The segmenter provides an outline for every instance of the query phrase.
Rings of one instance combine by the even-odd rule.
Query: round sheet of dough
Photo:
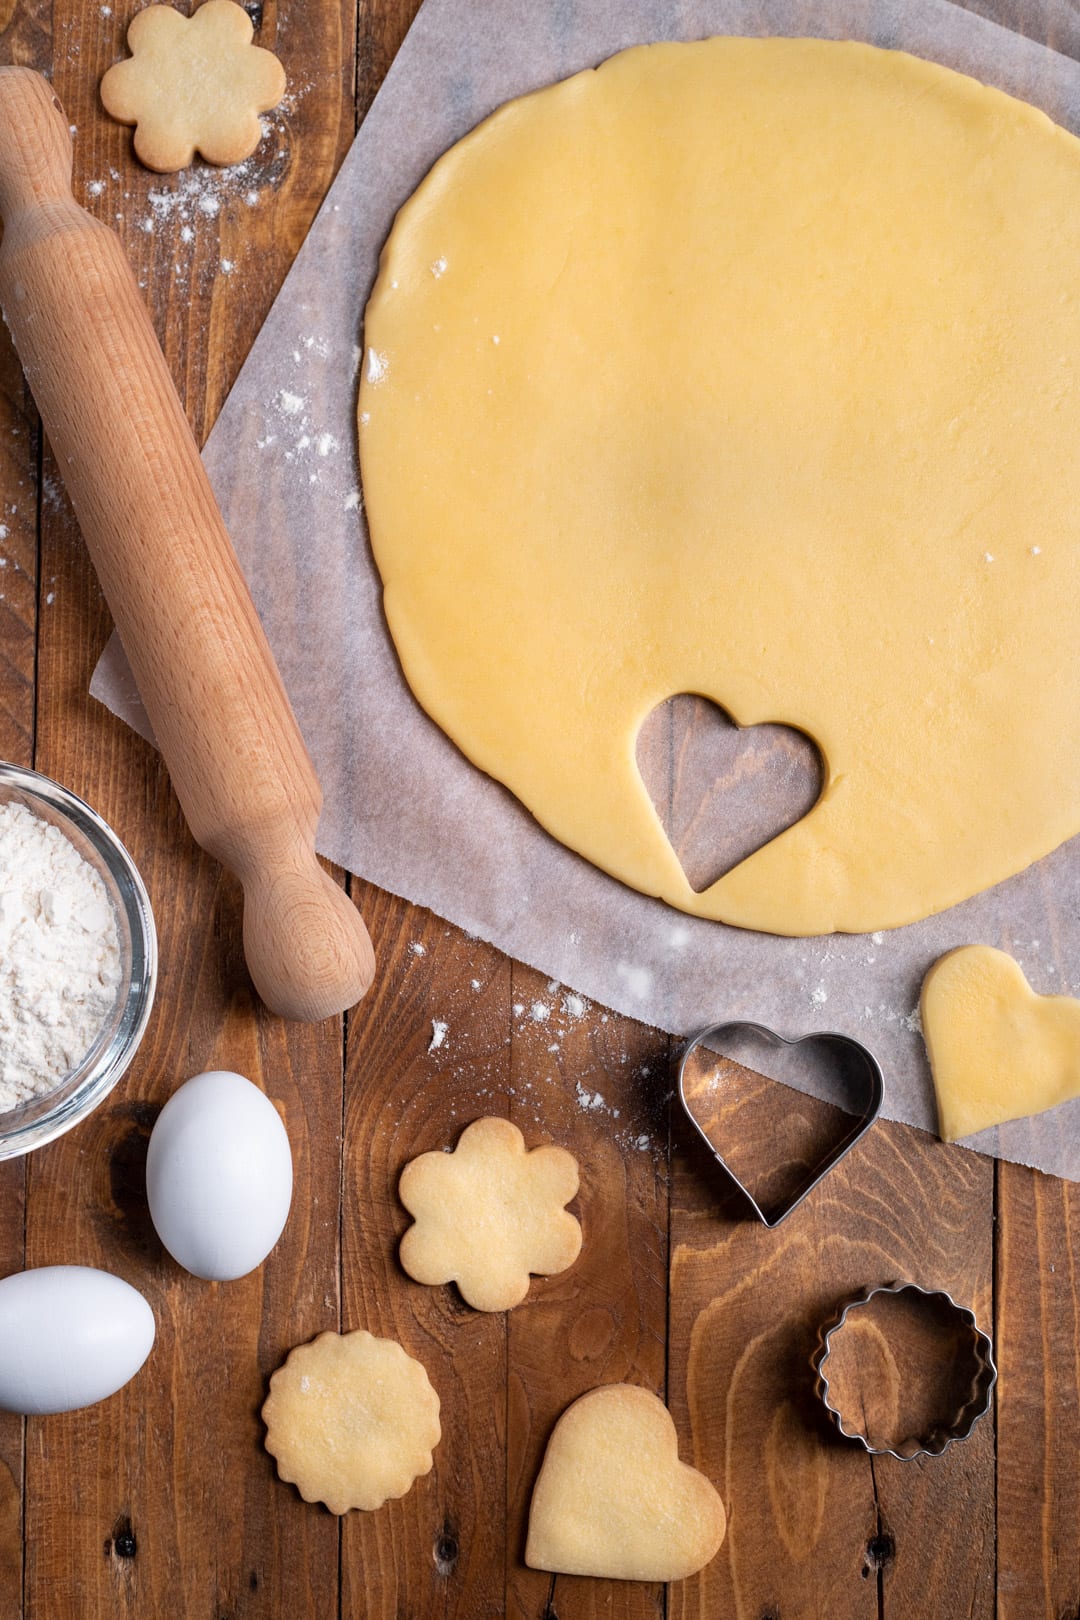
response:
[[[366,504],[391,632],[415,696],[475,763],[508,786],[556,837],[630,885],[699,915],[784,935],[875,930],[922,918],[1014,873],[1080,829],[1080,143],[1029,106],[926,61],[853,43],[726,38],[640,48],[501,109],[438,162],[397,218],[366,313],[359,437]],[[711,697],[741,725],[782,721],[814,737],[827,762],[823,795],[808,815],[699,895],[687,883],[636,768],[635,737],[650,709],[679,691]]]

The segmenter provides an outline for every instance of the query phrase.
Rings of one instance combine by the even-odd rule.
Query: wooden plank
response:
[[[992,1164],[958,1149],[947,1149],[908,1127],[880,1123],[784,1225],[770,1233],[731,1202],[708,1155],[680,1128],[673,1166],[670,1346],[670,1404],[684,1432],[693,1434],[693,1458],[718,1485],[732,1513],[728,1539],[712,1567],[671,1594],[671,1619],[698,1613],[783,1614],[784,1620],[941,1614],[989,1617],[993,1610],[993,1425],[989,1417],[971,1441],[929,1464],[907,1464],[872,1458],[832,1436],[814,1399],[809,1362],[818,1324],[846,1297],[864,1286],[904,1278],[948,1291],[988,1319],[991,1286]],[[768,1162],[802,1104],[795,1094],[757,1080],[760,1158]],[[941,1534],[961,1491],[965,1502],[965,1535]]]
[[[1003,1620],[1073,1620],[1080,1615],[1080,1249],[1080,1187],[1016,1165],[998,1165],[999,1235],[996,1274],[996,1339],[999,1368],[997,1496],[998,1616]]]
[[[403,1614],[494,1620],[503,1614],[502,1546],[505,1533],[505,1318],[470,1311],[453,1289],[423,1289],[404,1278],[395,1254],[409,1219],[396,1198],[397,1181],[407,1160],[434,1147],[451,1146],[471,1119],[504,1111],[509,1064],[507,1020],[509,965],[501,955],[422,911],[364,885],[354,886],[375,944],[378,968],[375,986],[348,1022],[343,1208],[344,1328],[362,1327],[397,1338],[424,1363],[442,1402],[442,1437],[432,1473],[401,1501],[372,1514],[351,1514],[342,1527],[342,1613],[391,1619]],[[355,122],[361,122],[419,6],[419,0],[360,0]],[[435,1022],[449,1026],[441,1043],[433,1046]]]
[[[35,643],[37,610],[37,467],[39,436],[36,418],[5,328],[0,327],[0,760],[27,766],[33,764]],[[19,1614],[22,1601],[22,1518],[23,1422],[16,1416],[0,1413],[0,1613]],[[0,1276],[22,1269],[24,1252],[25,1160],[17,1159],[0,1163]]]
[[[505,1535],[505,1460],[506,1317],[471,1311],[452,1287],[426,1288],[407,1280],[397,1259],[398,1242],[410,1221],[395,1191],[404,1164],[419,1153],[454,1145],[462,1129],[476,1117],[505,1112],[509,1061],[508,1029],[509,963],[499,953],[420,910],[362,885],[359,899],[375,945],[379,968],[374,987],[349,1019],[342,1214],[343,1326],[395,1339],[423,1363],[441,1400],[442,1437],[433,1471],[402,1498],[373,1513],[352,1513],[342,1524],[342,1613],[372,1620],[396,1620],[400,1615],[495,1620],[503,1613],[502,1547]]]
[[[28,766],[33,763],[35,643],[38,606],[37,528],[39,432],[38,420],[5,326],[0,328],[0,759]]]
[[[363,120],[421,4],[421,0],[358,0],[359,33],[356,86],[356,126]]]
[[[56,608],[40,639],[39,764],[92,799],[125,838],[148,880],[160,930],[162,971],[158,1003],[146,1043],[119,1091],[82,1128],[33,1158],[28,1211],[28,1258],[33,1262],[75,1259],[118,1271],[147,1293],[158,1321],[158,1343],[145,1373],[117,1398],[89,1412],[30,1423],[26,1496],[26,1613],[30,1620],[67,1613],[85,1618],[174,1612],[179,1592],[208,1614],[322,1616],[335,1610],[338,1529],[279,1483],[262,1449],[258,1414],[268,1374],[291,1344],[339,1321],[338,1159],[342,1093],[341,1025],[287,1026],[255,1008],[241,956],[239,889],[191,844],[157,757],[86,696],[89,675],[109,627],[104,608],[51,466],[42,535],[43,575],[55,584]],[[97,78],[116,55],[130,13],[72,0],[57,9],[56,87],[77,129],[75,194],[121,228],[199,432],[219,405],[286,270],[351,128],[351,46],[352,10],[320,7],[280,45],[293,84],[311,83],[318,93],[297,98],[247,172],[190,171],[191,192],[138,169],[130,155],[130,134],[108,123],[97,104]],[[285,1236],[264,1269],[246,1280],[214,1287],[183,1275],[156,1245],[141,1197],[144,1143],[157,1109],[178,1081],[209,1065],[236,1068],[264,1086],[286,1115],[296,1166],[295,1204]],[[267,5],[263,35],[273,41],[273,11]]]
[[[506,1616],[510,1619],[592,1620],[599,1615],[635,1620],[662,1612],[662,1587],[552,1576],[525,1568],[523,1560],[529,1501],[546,1442],[559,1415],[579,1395],[600,1384],[636,1382],[663,1396],[666,1372],[667,1258],[667,1201],[666,1036],[591,1005],[527,967],[513,965],[511,1115],[531,1146],[550,1139],[569,1149],[580,1163],[581,1189],[577,1203],[585,1240],[576,1265],[561,1276],[534,1283],[525,1302],[509,1314],[508,1330]]]
[[[34,763],[36,631],[39,607],[38,538],[39,470],[41,447],[39,422],[6,329],[0,322],[0,759],[29,767]],[[24,1422],[17,1416],[0,1413],[0,1613],[20,1616],[23,1603],[23,1520]],[[19,6],[0,0],[0,64],[47,65],[50,51],[48,9],[37,0]],[[26,1160],[18,1159],[0,1164],[0,1276],[23,1268],[25,1251]],[[47,587],[44,608],[52,609]]]

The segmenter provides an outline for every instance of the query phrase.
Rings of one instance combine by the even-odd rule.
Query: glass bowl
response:
[[[157,936],[148,893],[130,855],[104,820],[74,793],[35,771],[0,762],[0,804],[18,802],[43,820],[56,826],[100,876],[115,912],[121,958],[121,975],[112,1012],[83,1061],[48,1092],[0,1113],[0,1160],[22,1155],[65,1133],[92,1111],[112,1089],[129,1066],[142,1039],[153,1003],[157,978]]]

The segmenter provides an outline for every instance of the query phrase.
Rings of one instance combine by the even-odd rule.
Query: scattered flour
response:
[[[117,922],[102,880],[62,832],[18,803],[0,804],[0,1109],[8,1109],[54,1088],[88,1053],[114,1005],[122,973]]]
[[[599,1111],[605,1109],[605,1099],[599,1091],[592,1093],[578,1080],[575,1090],[578,1102],[584,1111]]]
[[[594,1057],[586,1057],[589,1073],[575,1073],[581,1054],[610,1022],[609,1014],[555,978],[531,991],[531,1000],[513,1000],[508,1029],[495,1018],[477,1020],[476,994],[492,984],[489,974],[469,976],[468,970],[456,985],[440,983],[439,1017],[431,1016],[428,1052],[440,1052],[440,1073],[461,1090],[449,1109],[449,1119],[466,1123],[486,1112],[499,1112],[510,1102],[511,1116],[525,1132],[545,1137],[553,1132],[548,1100],[556,1094],[590,1117],[621,1152],[663,1158],[668,1144],[667,1110],[672,1095],[666,1073],[657,1073],[655,1064],[637,1062],[627,1050],[609,1049],[598,1069]],[[406,948],[408,957],[422,973],[418,959],[433,955],[431,942],[411,941]],[[456,1015],[465,1020],[456,1040],[449,1039]],[[586,1083],[586,1079],[603,1080],[606,1075],[611,1083],[599,1091]],[[444,937],[477,937],[445,926]]]
[[[442,1047],[449,1032],[449,1026],[446,1022],[439,1020],[432,1020],[432,1037],[427,1051],[432,1052]]]
[[[904,1028],[915,1034],[922,1035],[923,1030],[920,1005],[917,1003],[910,1013],[901,1019]]]

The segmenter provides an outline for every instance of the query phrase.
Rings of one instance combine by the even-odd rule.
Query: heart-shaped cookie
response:
[[[825,1030],[790,1039],[753,1022],[730,1021],[707,1028],[687,1042],[679,1058],[677,1094],[686,1114],[713,1157],[765,1227],[775,1228],[802,1203],[822,1178],[850,1152],[878,1117],[885,1089],[880,1068],[870,1051],[849,1036]],[[705,1046],[720,1056],[716,1066],[743,1080],[765,1079],[743,1053],[748,1043],[792,1053],[813,1077],[812,1095],[793,1099],[801,1111],[816,1114],[811,1140],[801,1139],[789,1165],[780,1164],[787,1151],[771,1129],[764,1140],[737,1141],[730,1133],[752,1134],[754,1125],[744,1120],[742,1107],[718,1107],[716,1076],[695,1070],[689,1060]],[[772,1171],[788,1171],[777,1188]],[[818,1102],[818,1092],[831,1100]]]
[[[578,1398],[563,1414],[551,1435],[531,1502],[526,1557],[529,1567],[560,1573],[629,1580],[668,1581],[681,1579],[704,1567],[719,1549],[726,1529],[725,1507],[712,1484],[697,1470],[679,1460],[676,1428],[664,1404],[645,1389],[620,1383],[595,1389]]]
[[[1042,996],[1032,990],[1017,962],[1003,951],[982,944],[957,948],[936,961],[925,978],[921,996],[921,1017],[937,1098],[940,1136],[947,1142],[964,1138],[993,1125],[1042,1112],[1080,1095],[1080,1000],[1061,995]]]

